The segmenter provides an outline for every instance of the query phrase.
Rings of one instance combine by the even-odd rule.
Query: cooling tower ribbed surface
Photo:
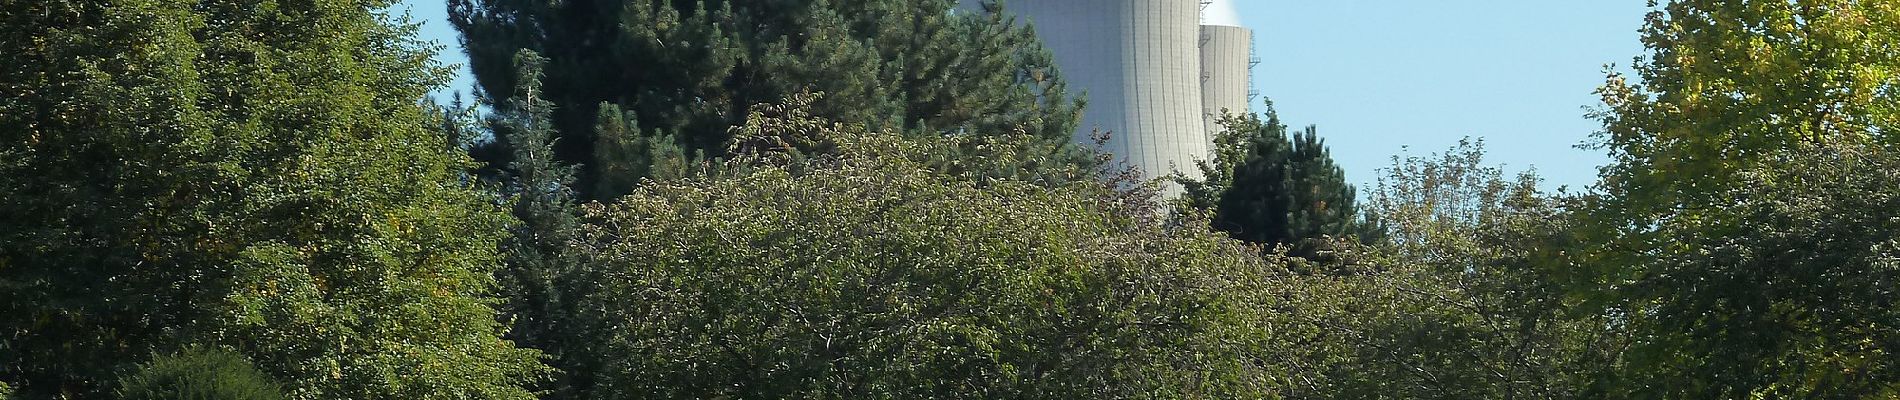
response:
[[[1202,81],[1202,99],[1210,149],[1213,136],[1224,129],[1218,122],[1223,114],[1245,114],[1249,112],[1249,104],[1252,34],[1248,29],[1232,26],[1202,25],[1201,59]]]
[[[1094,130],[1109,131],[1112,136],[1104,149],[1142,170],[1147,177],[1160,177],[1177,170],[1199,177],[1193,161],[1207,155],[1199,47],[1200,30],[1200,3],[1196,0],[1011,0],[1007,11],[1032,24],[1045,45],[1051,50],[1071,92],[1086,92],[1088,102],[1076,140],[1087,141]],[[1179,193],[1173,185],[1164,185],[1168,196]]]

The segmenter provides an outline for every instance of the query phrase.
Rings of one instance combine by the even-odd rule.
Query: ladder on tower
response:
[[[1247,86],[1248,88],[1247,103],[1251,104],[1257,101],[1261,95],[1261,91],[1253,83],[1254,72],[1256,67],[1263,62],[1258,54],[1258,43],[1251,41],[1249,41],[1252,46],[1248,49],[1249,53],[1248,66],[1246,74],[1248,81]]]

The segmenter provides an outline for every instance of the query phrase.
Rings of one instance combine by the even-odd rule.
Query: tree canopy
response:
[[[1865,333],[1893,329],[1895,305],[1872,293],[1892,293],[1893,232],[1886,218],[1892,173],[1896,128],[1900,128],[1900,9],[1891,1],[1814,0],[1728,1],[1671,1],[1650,15],[1641,39],[1653,53],[1638,61],[1636,82],[1614,73],[1601,91],[1606,104],[1595,114],[1605,125],[1599,144],[1615,161],[1605,169],[1579,230],[1588,244],[1577,250],[1585,269],[1570,286],[1595,305],[1626,320],[1637,340],[1618,372],[1614,393],[1626,397],[1793,397],[1877,398],[1895,395],[1890,334]]]
[[[610,199],[629,190],[651,164],[667,162],[664,157],[717,156],[729,146],[729,127],[743,125],[751,108],[807,92],[826,93],[811,106],[815,115],[912,135],[1030,133],[1041,152],[1068,155],[1051,159],[1077,163],[1093,161],[1071,141],[1079,107],[1068,98],[1058,73],[1033,33],[997,15],[955,11],[951,0],[778,1],[452,0],[450,19],[461,32],[477,82],[486,94],[505,104],[516,86],[512,59],[518,50],[533,50],[547,59],[544,99],[551,101],[559,139],[554,152],[560,162],[583,166],[578,185],[586,199]],[[648,154],[640,150],[673,148],[677,151]]]
[[[497,241],[508,216],[463,179],[469,159],[431,128],[433,113],[417,101],[445,78],[410,24],[382,12],[388,1],[315,1],[272,3],[208,0],[53,1],[7,2],[0,49],[15,62],[0,74],[0,245],[0,379],[20,386],[18,397],[103,397],[119,374],[155,354],[169,354],[190,344],[233,348],[285,385],[291,398],[417,399],[532,398],[522,385],[542,373],[537,354],[503,341],[491,307]]]
[[[1203,178],[1197,179],[1177,175],[1174,179],[1183,186],[1185,193],[1179,201],[1186,208],[1211,213],[1211,226],[1238,239],[1259,244],[1309,247],[1307,241],[1360,235],[1365,232],[1356,207],[1356,189],[1346,182],[1343,170],[1334,163],[1315,126],[1291,134],[1269,102],[1264,118],[1251,114],[1230,116],[1220,121],[1224,127],[1214,140],[1215,148],[1209,160],[1196,162]]]
[[[1165,208],[1155,185],[1071,139],[1077,109],[1031,31],[998,13],[962,12],[945,0],[616,1],[450,0],[480,86],[472,106],[432,107],[421,100],[446,77],[411,22],[387,13],[391,1],[0,0],[0,51],[16,63],[0,70],[0,398],[583,399],[658,398],[1592,398],[1900,398],[1900,86],[1900,2],[1889,0],[1653,1],[1634,75],[1608,75],[1594,147],[1610,154],[1598,183],[1580,192],[1543,190],[1538,176],[1485,164],[1481,139],[1427,156],[1400,155],[1363,194],[1350,185],[1313,128],[1290,132],[1276,114],[1232,116],[1199,180],[1177,177],[1187,193]]]
[[[651,182],[614,205],[590,205],[587,246],[599,291],[584,308],[595,311],[605,363],[594,398],[760,397],[765,398],[1058,398],[1093,397],[1225,398],[1258,396],[1269,385],[1253,363],[1242,357],[1205,357],[1214,354],[1245,354],[1262,345],[1254,296],[1277,270],[1240,244],[1200,230],[1168,230],[1140,222],[1147,211],[1116,208],[1112,185],[1088,183],[1049,188],[1024,182],[976,179],[942,172],[930,163],[942,146],[959,147],[970,141],[911,141],[817,120],[795,106],[761,108],[739,132],[740,156],[719,172],[694,178]],[[803,156],[780,152],[805,141],[823,143],[831,152]]]

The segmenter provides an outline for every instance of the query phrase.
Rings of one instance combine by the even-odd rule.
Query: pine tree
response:
[[[417,102],[444,80],[445,70],[430,63],[428,45],[414,39],[414,26],[380,12],[392,2],[324,0],[270,3],[212,0],[46,1],[0,3],[0,48],[15,64],[0,70],[0,210],[0,380],[18,385],[21,397],[105,397],[116,372],[194,343],[231,348],[286,385],[292,399],[519,399],[532,397],[522,386],[542,370],[535,351],[518,349],[501,339],[490,294],[505,212],[464,181],[469,159],[435,130],[434,114]]]
[[[1291,146],[1286,137],[1286,126],[1279,123],[1278,117],[1270,117],[1268,121],[1248,120],[1231,128],[1244,137],[1244,152],[1237,154],[1242,157],[1234,165],[1228,186],[1216,198],[1212,223],[1215,228],[1229,233],[1234,238],[1256,243],[1277,244],[1289,243],[1296,238],[1291,221],[1295,200],[1292,189]]]
[[[1345,182],[1344,172],[1332,160],[1315,127],[1309,127],[1289,137],[1287,128],[1269,102],[1264,121],[1252,115],[1226,118],[1222,123],[1227,127],[1215,140],[1216,148],[1211,160],[1198,163],[1203,179],[1174,177],[1186,189],[1181,204],[1189,209],[1211,211],[1211,226],[1241,240],[1270,245],[1299,245],[1305,240],[1327,237],[1355,237],[1361,234],[1353,187]]]
[[[589,192],[599,198],[610,199],[626,195],[634,189],[642,178],[664,179],[677,177],[685,172],[688,164],[700,158],[703,152],[689,153],[678,145],[673,135],[644,135],[636,122],[637,115],[625,112],[612,103],[602,103],[595,128],[597,142],[589,165],[592,176],[598,177]]]
[[[512,323],[508,338],[523,346],[547,352],[550,364],[563,373],[544,390],[544,398],[575,398],[589,387],[596,368],[586,343],[576,339],[590,327],[579,318],[578,299],[587,296],[594,285],[573,249],[581,224],[579,210],[572,185],[574,168],[555,159],[553,149],[556,139],[550,117],[553,105],[541,97],[544,59],[530,50],[523,50],[515,57],[519,87],[510,92],[505,103],[486,99],[494,113],[487,120],[488,133],[497,140],[512,143],[509,163],[501,169],[502,194],[519,223],[511,228],[502,247],[505,259],[498,277],[506,299],[501,307],[503,321]]]
[[[655,163],[652,153],[668,157],[697,154],[717,157],[727,149],[731,126],[742,125],[747,112],[755,105],[779,102],[796,93],[825,93],[813,107],[816,114],[829,119],[920,135],[1011,132],[1020,129],[1040,138],[1038,151],[1078,164],[1092,160],[1071,143],[1078,107],[1068,100],[1049,57],[1031,33],[998,16],[953,11],[950,0],[635,1],[621,0],[454,0],[450,7],[451,21],[461,31],[479,86],[503,103],[516,84],[510,61],[518,49],[531,49],[548,58],[544,97],[555,104],[552,117],[560,137],[555,149],[558,161],[586,167],[577,181],[585,198],[604,199],[623,192]]]
[[[551,148],[554,142],[550,120],[551,105],[540,97],[541,68],[545,60],[531,51],[523,50],[516,57],[518,84],[506,103],[491,104],[496,113],[488,120],[492,135],[513,144],[504,192],[519,223],[510,230],[510,236],[504,242],[504,260],[499,279],[507,300],[502,308],[504,320],[513,323],[509,336],[522,345],[546,351],[559,359],[565,302],[577,263],[568,248],[579,225],[577,208],[571,194],[572,168],[554,160]]]
[[[1290,199],[1288,224],[1293,238],[1304,239],[1325,236],[1344,238],[1353,237],[1359,233],[1355,188],[1346,182],[1343,169],[1335,164],[1323,140],[1317,137],[1317,127],[1310,126],[1293,135],[1287,161],[1289,170],[1287,188]]]

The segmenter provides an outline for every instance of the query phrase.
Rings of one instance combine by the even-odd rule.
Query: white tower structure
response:
[[[1252,32],[1233,26],[1202,26],[1203,0],[1009,0],[1005,11],[1032,25],[1043,43],[1052,53],[1071,92],[1086,93],[1088,101],[1075,140],[1086,142],[1097,129],[1111,133],[1105,149],[1153,179],[1178,171],[1199,177],[1194,161],[1209,157],[1211,139],[1209,123],[1223,108],[1239,114],[1247,111]],[[1237,26],[1230,12],[1213,21]],[[1172,197],[1180,192],[1176,185],[1164,185],[1165,195]],[[959,0],[965,9],[975,9],[977,0]]]
[[[1203,72],[1202,97],[1208,141],[1211,150],[1213,136],[1225,129],[1219,122],[1223,115],[1231,114],[1240,115],[1250,112],[1250,70],[1254,63],[1252,56],[1252,32],[1242,27],[1215,25],[1202,25],[1201,68]]]

